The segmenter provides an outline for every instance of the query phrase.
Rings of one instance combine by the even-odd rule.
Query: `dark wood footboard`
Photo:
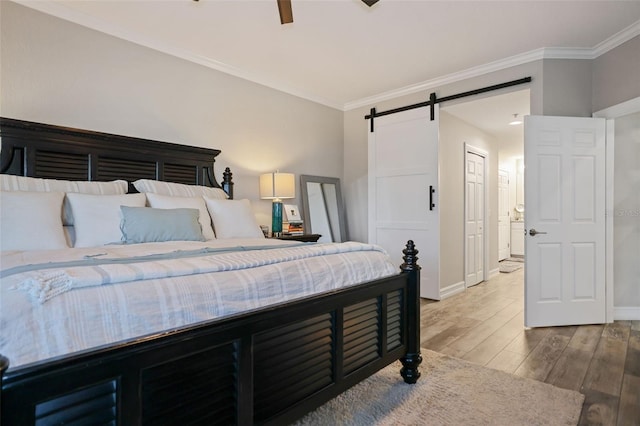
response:
[[[3,374],[0,406],[2,425],[65,424],[165,424],[284,424],[295,420],[397,359],[403,362],[402,375],[407,383],[415,383],[419,375],[419,273],[413,243],[409,242],[405,251],[405,261],[398,275],[265,309],[205,323],[26,367],[6,371],[5,360],[0,359]]]

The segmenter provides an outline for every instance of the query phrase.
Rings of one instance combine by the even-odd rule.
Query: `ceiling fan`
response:
[[[277,0],[281,24],[293,23],[292,7],[291,4],[291,0]],[[366,5],[371,7],[380,0],[362,0]]]

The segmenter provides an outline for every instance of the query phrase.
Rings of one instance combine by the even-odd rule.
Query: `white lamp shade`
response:
[[[282,199],[295,198],[295,181],[294,174],[288,173],[277,173],[268,173],[260,176],[260,195],[262,199]]]

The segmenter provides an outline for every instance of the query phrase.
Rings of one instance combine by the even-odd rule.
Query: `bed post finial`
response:
[[[229,197],[229,199],[233,199],[233,187],[234,183],[232,181],[232,172],[231,172],[229,167],[226,167],[223,173],[223,178],[222,189],[226,192]]]
[[[418,252],[413,241],[409,239],[403,252],[403,257],[404,263],[399,267],[403,273],[408,274],[407,307],[406,313],[408,326],[407,341],[407,350],[405,355],[400,359],[403,366],[400,372],[406,383],[412,384],[416,383],[421,374],[418,368],[422,361],[420,350],[420,299],[419,294],[420,272],[421,267],[417,263],[418,258],[417,256]]]
[[[404,263],[400,267],[403,272],[407,272],[412,271],[416,269],[420,269],[420,267],[417,263],[418,258],[417,255],[419,252],[415,247],[414,240],[407,240],[406,248],[402,250]]]

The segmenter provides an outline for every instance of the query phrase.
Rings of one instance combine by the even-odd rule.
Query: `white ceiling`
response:
[[[340,109],[349,109],[371,101],[435,85],[448,79],[486,72],[490,67],[525,62],[542,56],[591,58],[640,33],[640,1],[479,1],[381,0],[371,8],[356,0],[292,0],[294,24],[280,25],[276,0],[100,0],[88,1],[66,0],[15,0],[26,6],[226,72]]]
[[[514,125],[509,124],[514,118],[515,113],[521,121],[530,113],[530,93],[529,89],[478,99],[452,105],[444,105],[442,110],[494,136],[498,143],[499,162],[509,161],[516,157],[522,157],[524,145],[524,124]]]
[[[443,84],[545,57],[592,59],[640,33],[640,1],[597,0],[569,1],[482,1],[381,0],[370,9],[360,0],[292,0],[294,24],[280,25],[276,0],[39,0],[13,0],[21,4],[64,19],[249,80],[339,109],[347,110],[404,94],[433,89]],[[514,113],[524,116],[529,114],[529,90],[523,91],[444,106],[447,112],[495,136],[499,142],[499,158],[522,156],[523,126],[508,126]]]

